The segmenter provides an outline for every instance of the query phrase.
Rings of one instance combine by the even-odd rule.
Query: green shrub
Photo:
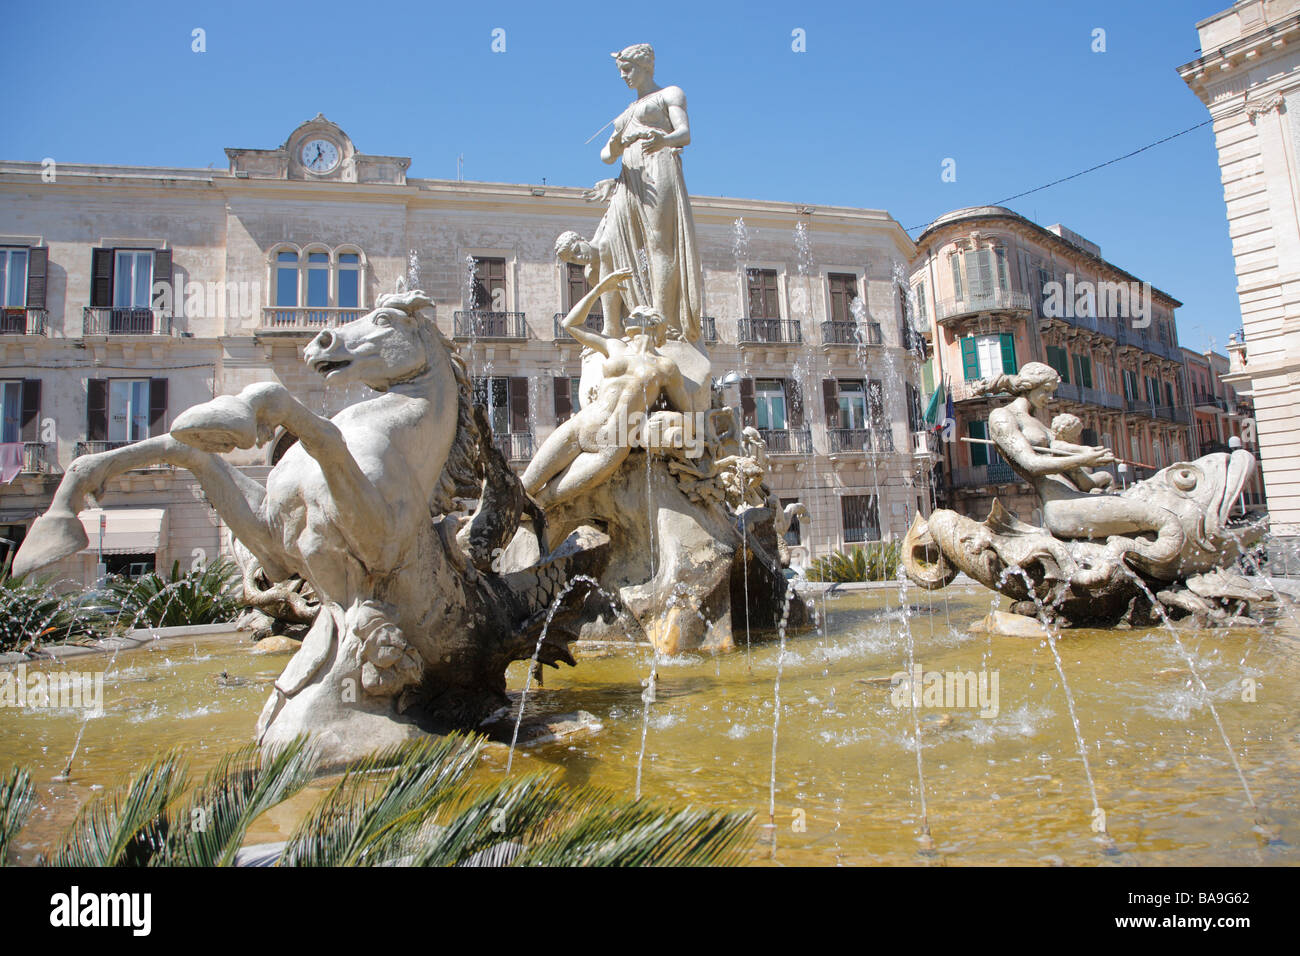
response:
[[[200,570],[180,574],[178,562],[174,563],[168,579],[152,572],[135,579],[112,577],[107,582],[102,596],[105,603],[113,608],[112,616],[115,625],[122,628],[187,626],[229,622],[237,618],[243,594],[241,573],[237,565],[225,558],[210,562]]]
[[[896,542],[872,542],[864,546],[856,546],[849,552],[836,552],[812,561],[805,575],[810,581],[842,583],[889,580],[897,579],[902,546]]]
[[[81,607],[85,594],[60,594],[51,587],[49,578],[24,578],[5,576],[0,581],[0,652],[23,650],[45,643],[69,641],[96,636],[109,623],[106,619]]]

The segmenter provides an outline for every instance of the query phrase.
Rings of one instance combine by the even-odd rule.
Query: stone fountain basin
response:
[[[1165,631],[1067,631],[1059,643],[1103,807],[1123,862],[1142,864],[1300,864],[1300,809],[1291,798],[1300,786],[1300,722],[1292,689],[1300,680],[1300,627],[1281,616],[1263,629],[1180,630],[1211,693],[1248,778],[1280,841],[1263,846],[1213,722],[1190,685],[1184,662]],[[1039,641],[971,633],[970,626],[1007,603],[974,584],[938,592],[906,591],[917,661],[926,671],[998,672],[999,712],[988,719],[962,706],[920,709],[931,830],[939,855],[954,864],[1095,864],[1102,859],[1089,830],[1090,803],[1061,687],[1048,650]],[[897,586],[877,587],[813,598],[829,625],[788,640],[783,665],[777,771],[777,859],[788,864],[916,864],[918,812],[911,712],[890,703],[905,658]],[[105,680],[105,715],[88,719],[70,782],[56,782],[84,717],[80,712],[0,709],[0,770],[17,761],[33,768],[40,804],[17,849],[27,862],[59,835],[80,804],[163,747],[184,746],[194,771],[207,770],[225,750],[246,743],[271,681],[288,657],[249,654],[249,645],[215,635],[196,634],[120,652]],[[750,808],[766,823],[772,739],[773,685],[781,649],[774,642],[744,644],[724,655],[688,655],[660,662],[657,697],[649,716],[642,776],[645,794],[678,804]],[[514,773],[548,772],[630,793],[634,790],[642,728],[641,681],[650,669],[648,648],[610,644],[583,649],[578,668],[545,671],[545,684],[529,691],[525,724],[585,710],[603,729],[539,743],[515,753]],[[267,814],[251,831],[250,844],[282,842],[320,791],[315,788]],[[497,780],[507,764],[505,747],[490,747],[476,773]],[[108,666],[104,655],[27,665],[88,671]],[[508,672],[513,701],[525,681],[522,661]],[[1244,680],[1256,681],[1255,702],[1240,700]],[[755,846],[754,862],[768,861],[770,845]],[[794,831],[795,811],[801,811],[807,830]]]

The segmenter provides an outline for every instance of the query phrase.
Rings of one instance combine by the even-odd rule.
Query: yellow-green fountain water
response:
[[[997,714],[984,717],[973,707],[920,707],[926,792],[934,853],[921,854],[913,714],[887,679],[904,669],[905,645],[896,587],[828,598],[825,631],[789,636],[784,659],[776,782],[777,863],[792,864],[1280,864],[1300,862],[1300,813],[1293,798],[1300,786],[1300,725],[1294,689],[1300,681],[1300,633],[1286,613],[1262,629],[1204,630],[1178,625],[1269,826],[1259,831],[1227,752],[1183,658],[1166,631],[1067,631],[1059,643],[1108,830],[1119,852],[1104,854],[1093,832],[1093,809],[1060,682],[1049,649],[1037,640],[972,634],[967,628],[990,610],[990,593],[979,587],[908,593],[917,662],[925,672],[997,672]],[[81,803],[161,749],[180,746],[200,772],[225,750],[247,742],[271,680],[288,659],[249,654],[248,645],[206,639],[121,653],[105,678],[104,715],[87,719],[80,710],[0,709],[0,767],[22,762],[34,771],[40,805],[17,845],[26,862],[55,840]],[[777,645],[767,642],[744,654],[660,660],[642,775],[643,794],[677,804],[753,808],[759,827],[767,821]],[[576,669],[547,670],[545,688],[533,687],[526,703],[530,715],[588,710],[605,724],[596,735],[517,752],[512,773],[557,770],[566,779],[633,792],[641,739],[641,681],[649,670],[649,650],[583,658]],[[253,829],[253,840],[282,840],[317,794],[307,793],[270,813]],[[109,657],[86,657],[44,667],[90,671],[108,666]],[[495,746],[484,759],[482,775],[505,773],[506,749]],[[84,721],[86,726],[69,781],[57,781]],[[770,831],[762,830],[752,858],[771,861]],[[526,664],[510,671],[512,689],[523,687]]]

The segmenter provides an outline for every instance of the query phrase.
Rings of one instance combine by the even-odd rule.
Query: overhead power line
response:
[[[1211,118],[1131,151],[1125,154],[1056,180],[1016,194],[986,205],[1001,205],[1077,178],[1127,159],[1214,122]],[[909,232],[928,227],[934,220],[924,224],[905,228]]]

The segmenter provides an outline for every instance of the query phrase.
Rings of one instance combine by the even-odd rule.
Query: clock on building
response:
[[[302,165],[308,170],[314,173],[323,174],[332,171],[338,164],[340,157],[340,150],[331,140],[320,138],[313,138],[303,144],[300,154]]]

